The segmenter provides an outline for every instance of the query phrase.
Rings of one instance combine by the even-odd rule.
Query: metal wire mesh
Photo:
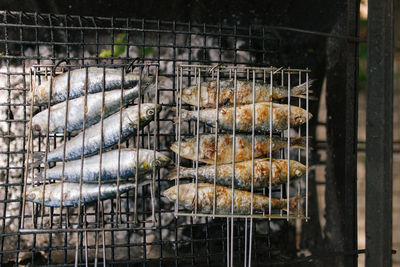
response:
[[[241,218],[286,218],[308,218],[308,178],[309,164],[308,160],[309,118],[308,108],[309,94],[309,70],[236,66],[225,66],[185,65],[178,65],[177,74],[178,81],[177,120],[177,163],[176,178],[177,194],[175,206],[175,214],[185,216],[201,216]],[[198,211],[199,194],[198,190],[199,176],[199,165],[209,159],[204,150],[210,150],[214,170],[213,182],[212,211],[210,215]],[[258,86],[263,83],[271,98],[277,94],[273,89],[273,84],[286,85],[287,96],[277,100],[282,103],[286,103],[285,108],[288,116],[282,121],[288,125],[279,135],[274,128],[280,115],[273,111],[280,108],[271,101],[256,113],[256,81]],[[194,206],[191,212],[178,212],[180,189],[179,182],[181,177],[180,170],[180,163],[188,158],[193,160],[195,189]],[[236,161],[240,161],[251,160],[251,185],[246,188],[242,185],[237,189],[246,189],[251,193],[249,210],[244,212],[234,210],[234,202],[241,201],[240,197],[236,200],[234,195],[237,184],[235,173]],[[217,195],[217,179],[219,185],[224,185],[232,189],[232,206],[229,215],[216,211]],[[268,172],[268,192],[258,184],[256,189],[255,168],[259,168],[258,175],[261,167],[256,167],[254,159],[261,156],[268,156],[268,167],[261,172]],[[269,133],[262,137],[269,141],[265,148],[266,154],[260,154],[261,142],[255,143],[256,124],[265,119]],[[232,165],[231,183],[227,184],[219,179],[224,174],[218,174],[218,168],[222,168],[218,158],[220,155],[223,161],[227,156]],[[304,180],[298,178],[295,184],[291,184],[292,171],[291,164],[295,158],[300,162],[304,157]],[[268,196],[268,211],[254,213],[254,193],[260,193]],[[304,112],[305,116],[302,126],[293,127],[291,121],[295,114],[290,111],[296,101],[296,106],[306,108],[298,110]],[[243,122],[252,125],[246,130],[238,126],[238,133],[248,131],[247,135],[251,140],[251,146],[247,151],[244,139],[236,139],[236,125]],[[305,210],[300,212],[300,204],[296,210],[290,210],[289,204],[293,195],[300,198],[302,193],[305,199]],[[194,136],[196,140],[190,153],[186,153],[182,143],[182,136],[187,137]],[[251,98],[248,104],[251,105],[251,114],[238,111],[236,101],[242,101],[247,98]],[[300,149],[291,143],[291,136],[302,137],[302,133],[305,137],[303,157]],[[187,126],[182,125],[186,122],[182,118],[184,111],[183,106],[189,109],[193,108],[194,124],[189,121]],[[291,89],[302,84],[305,80],[304,101],[296,95],[291,97]],[[231,118],[221,118],[221,122],[227,124],[225,120],[232,121],[232,130],[219,130],[219,115],[230,114]],[[213,105],[215,97],[215,124],[211,125],[207,120],[212,120],[206,109],[201,111],[201,107]],[[280,212],[272,212],[272,198],[284,200],[287,204],[280,208]],[[220,97],[221,85],[223,81],[230,81],[233,93],[226,94]],[[231,137],[232,149],[224,144],[219,143],[219,134],[225,137],[224,133],[228,133]],[[210,133],[215,134],[214,143],[210,145],[203,139],[200,153],[200,137]],[[273,157],[286,160],[286,166],[272,165]],[[277,135],[286,138],[285,145],[280,145],[272,139]],[[279,171],[286,169],[285,183],[279,182]],[[219,107],[219,103],[224,101],[234,105]],[[193,94],[183,92],[197,87]],[[233,108],[233,114],[229,113],[230,106]],[[238,86],[242,87],[239,95]],[[290,157],[294,150],[295,157]],[[190,97],[197,100],[188,101]],[[257,92],[258,103],[260,92]],[[247,81],[238,85],[239,81]],[[183,102],[191,102],[192,106]],[[247,85],[252,88],[246,90]],[[245,105],[239,107],[245,109]]]
[[[3,53],[0,72],[1,84],[1,167],[1,187],[5,189],[0,195],[2,207],[0,241],[0,263],[7,264],[88,265],[100,264],[113,265],[123,264],[162,265],[205,265],[226,264],[234,261],[240,263],[249,262],[245,249],[249,231],[253,232],[252,249],[252,262],[261,262],[265,259],[273,257],[288,249],[273,245],[273,240],[280,240],[280,233],[271,233],[269,221],[255,222],[252,229],[246,219],[237,219],[234,225],[228,224],[225,218],[175,218],[172,205],[159,194],[171,184],[163,178],[163,173],[158,170],[155,188],[155,221],[148,221],[152,214],[151,207],[147,206],[138,209],[139,224],[127,223],[122,227],[116,227],[117,207],[112,205],[101,215],[112,218],[100,230],[95,221],[85,221],[87,228],[74,228],[67,224],[60,226],[50,218],[63,216],[63,222],[78,214],[65,210],[63,214],[51,209],[43,214],[49,223],[41,229],[40,216],[24,217],[22,208],[28,146],[30,106],[27,100],[31,76],[31,67],[35,65],[43,71],[43,65],[54,65],[65,58],[71,66],[121,66],[127,64],[137,57],[147,62],[156,63],[159,67],[159,85],[154,95],[165,111],[157,121],[157,132],[144,132],[147,138],[141,138],[141,147],[147,147],[146,141],[149,134],[156,140],[155,149],[173,158],[168,146],[177,139],[173,119],[175,114],[170,108],[176,106],[176,94],[178,87],[175,77],[178,64],[250,64],[254,66],[269,65],[270,59],[278,57],[279,41],[275,35],[261,27],[231,27],[220,25],[210,25],[129,19],[7,12],[3,11],[1,15],[0,49]],[[151,203],[150,185],[146,185],[137,193],[138,203]],[[82,208],[82,214],[95,218],[100,212],[95,205]],[[227,237],[230,231],[235,232],[230,241],[231,251],[238,251],[227,257]],[[44,138],[38,136],[37,151],[45,150]],[[60,134],[50,137],[58,140],[71,137]],[[122,201],[133,198],[133,192],[121,197]],[[24,221],[33,219],[32,228],[24,226]],[[38,205],[34,206],[33,214],[41,215]],[[126,200],[126,211],[132,208]]]

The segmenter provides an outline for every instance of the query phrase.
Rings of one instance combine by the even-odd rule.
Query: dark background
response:
[[[208,0],[198,1],[175,0],[163,1],[148,0],[122,1],[117,0],[109,1],[80,1],[76,0],[68,1],[63,0],[61,1],[43,0],[29,1],[2,0],[0,3],[0,10],[35,12],[42,13],[65,14],[77,15],[117,17],[132,17],[149,19],[172,20],[185,22],[188,21],[212,24],[223,23],[244,25],[253,24],[284,25],[328,32],[332,27],[341,11],[345,6],[345,1],[318,1],[314,0],[296,1],[229,1],[225,0],[219,1],[212,1]]]

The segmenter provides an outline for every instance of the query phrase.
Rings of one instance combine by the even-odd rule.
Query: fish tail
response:
[[[191,111],[183,109],[181,109],[181,121],[187,121],[191,119]],[[174,118],[174,122],[176,125],[179,121],[179,114],[178,116]],[[176,111],[176,108],[173,107],[172,109]]]
[[[167,177],[168,180],[175,180],[177,176],[178,167],[174,167],[169,173]],[[183,171],[187,170],[188,168],[180,166],[180,171],[179,178],[183,178],[187,177]]]
[[[294,96],[298,96],[303,95],[307,93],[307,82],[303,83],[294,87],[290,90],[291,95]],[[312,85],[314,81],[315,80],[309,80],[308,84],[308,88],[310,88]],[[311,90],[308,90],[308,93],[311,93]]]
[[[176,179],[177,175],[177,167],[175,167],[171,170],[170,171],[167,177],[168,180],[172,180]]]
[[[40,165],[42,163],[44,163],[45,152],[34,152],[32,158],[33,162],[31,163],[31,167],[36,167]]]
[[[292,137],[290,141],[290,145],[294,148],[305,148],[306,146],[306,137]]]
[[[306,147],[306,142],[307,138],[305,137],[292,137],[290,143],[290,144],[292,148],[305,149]],[[310,142],[312,138],[310,135],[308,138],[309,142]],[[312,150],[311,146],[309,149]]]
[[[171,107],[171,111],[176,114],[177,114],[177,108],[175,107]],[[176,115],[176,117],[174,117],[173,121],[174,119],[174,124],[177,124],[179,120],[179,119]]]
[[[298,215],[303,215],[304,213],[303,209],[301,205],[301,202],[304,197],[302,196],[294,196],[296,197],[292,197],[289,199],[289,203],[290,213],[292,214],[294,213]],[[282,209],[285,211],[287,211],[287,206],[286,206]]]

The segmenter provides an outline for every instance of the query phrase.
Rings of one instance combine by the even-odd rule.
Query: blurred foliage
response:
[[[121,33],[117,35],[118,36],[114,39],[114,43],[110,49],[103,49],[99,55],[99,57],[117,57],[125,53],[127,41],[126,34],[122,33]],[[153,47],[149,47],[139,48],[138,46],[138,57],[145,57],[150,54],[154,52],[154,48]],[[112,53],[112,48],[113,50],[113,56]]]
[[[141,57],[145,57],[150,54],[154,52],[154,48],[152,47],[144,47],[144,50],[143,48],[139,48],[138,51],[138,56]]]
[[[99,55],[99,57],[109,57],[114,56],[112,57],[117,57],[124,53],[126,49],[126,45],[122,45],[127,43],[127,39],[125,34],[120,32],[114,40],[114,44],[111,48],[107,50],[103,49]],[[112,53],[112,48],[113,50],[113,56]]]
[[[4,54],[4,52],[0,52],[0,56],[3,56]]]

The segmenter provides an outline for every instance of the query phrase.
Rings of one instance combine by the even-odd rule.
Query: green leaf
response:
[[[113,56],[116,57],[117,57],[124,53],[126,48],[126,45],[122,45],[127,43],[127,39],[125,34],[120,32],[114,40],[114,44],[112,45],[114,52]],[[99,55],[99,57],[111,57],[112,55],[112,50],[111,48],[107,50],[105,49],[103,49]]]

